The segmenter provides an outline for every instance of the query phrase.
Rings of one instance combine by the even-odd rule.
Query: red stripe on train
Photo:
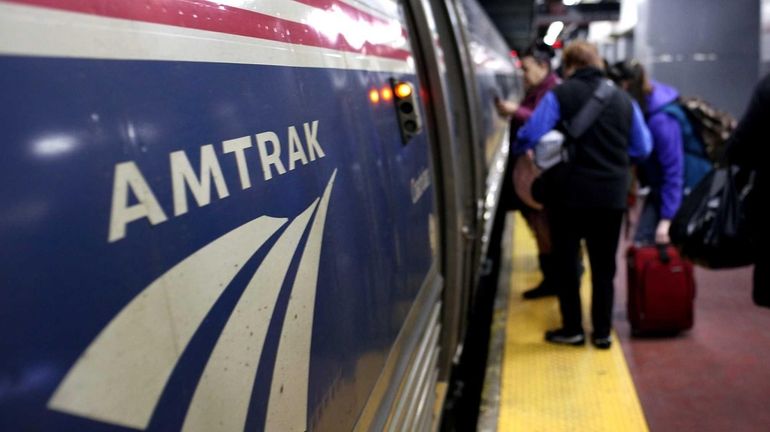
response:
[[[183,1],[157,0],[134,1],[130,0],[3,0],[9,2],[107,17],[131,20],[256,38],[293,44],[332,49],[398,60],[405,60],[412,55],[408,51],[380,44],[365,42],[359,47],[353,47],[340,32],[332,40],[310,25],[286,20],[255,12],[202,0]],[[323,9],[333,3],[350,16],[360,18],[369,23],[382,25],[386,22],[348,6],[344,10],[337,2],[325,0],[304,0],[303,3]]]

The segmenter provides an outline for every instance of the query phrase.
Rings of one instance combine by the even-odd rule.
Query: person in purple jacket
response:
[[[610,75],[637,101],[645,116],[647,125],[653,138],[653,151],[649,158],[638,166],[638,176],[640,184],[650,189],[642,209],[634,239],[637,244],[670,244],[669,231],[670,223],[681,203],[684,189],[684,148],[680,124],[677,119],[665,111],[668,106],[677,102],[679,94],[675,88],[648,78],[643,66],[633,60],[616,64],[612,67]]]

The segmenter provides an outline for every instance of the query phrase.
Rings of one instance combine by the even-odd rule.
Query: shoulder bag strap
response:
[[[602,79],[592,96],[583,106],[580,110],[569,122],[565,123],[565,129],[567,133],[571,138],[576,139],[583,135],[586,131],[596,120],[598,116],[608,103],[610,98],[614,92],[616,87],[612,81],[606,79]]]

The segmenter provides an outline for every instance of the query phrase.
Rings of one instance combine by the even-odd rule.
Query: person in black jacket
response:
[[[768,192],[768,151],[770,147],[770,102],[770,73],[760,81],[756,88],[746,112],[739,122],[727,145],[727,156],[730,163],[755,170],[756,174],[753,194],[757,197],[766,197]],[[748,209],[747,219],[751,228],[755,233],[755,263],[753,277],[753,300],[758,306],[770,307],[770,224],[770,212],[766,205],[755,200],[754,206]]]
[[[552,236],[552,250],[556,271],[562,327],[545,333],[545,338],[548,342],[583,346],[585,339],[582,325],[579,271],[575,256],[579,253],[581,240],[585,239],[592,272],[592,305],[591,312],[593,328],[592,342],[597,348],[607,349],[611,344],[610,338],[616,265],[615,259],[623,214],[626,207],[631,158],[642,160],[651,152],[651,138],[640,110],[625,92],[615,88],[610,95],[606,105],[584,134],[573,141],[574,152],[568,164],[553,168],[544,174],[543,182],[545,192],[541,200],[547,208]],[[570,43],[563,53],[563,66],[567,80],[545,96],[526,125],[518,133],[513,153],[520,154],[532,149],[544,134],[558,125],[562,119],[569,120],[586,104],[600,84],[605,82],[603,62],[594,46],[584,41]]]

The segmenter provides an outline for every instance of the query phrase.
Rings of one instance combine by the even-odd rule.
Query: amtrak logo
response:
[[[195,252],[155,280],[130,302],[101,332],[81,355],[54,393],[48,404],[51,409],[104,422],[140,429],[148,426],[166,384],[183,352],[208,312],[241,268],[288,220],[284,218],[261,216],[233,230]],[[278,296],[306,228],[311,226],[293,283],[286,316],[297,316],[296,320],[287,321],[281,331],[267,410],[265,430],[306,431],[306,424],[311,339],[317,281],[326,214],[336,174],[335,169],[322,195],[291,221],[253,275],[229,318],[212,351],[196,389],[183,424],[183,431],[240,431],[244,428],[259,360]]]

